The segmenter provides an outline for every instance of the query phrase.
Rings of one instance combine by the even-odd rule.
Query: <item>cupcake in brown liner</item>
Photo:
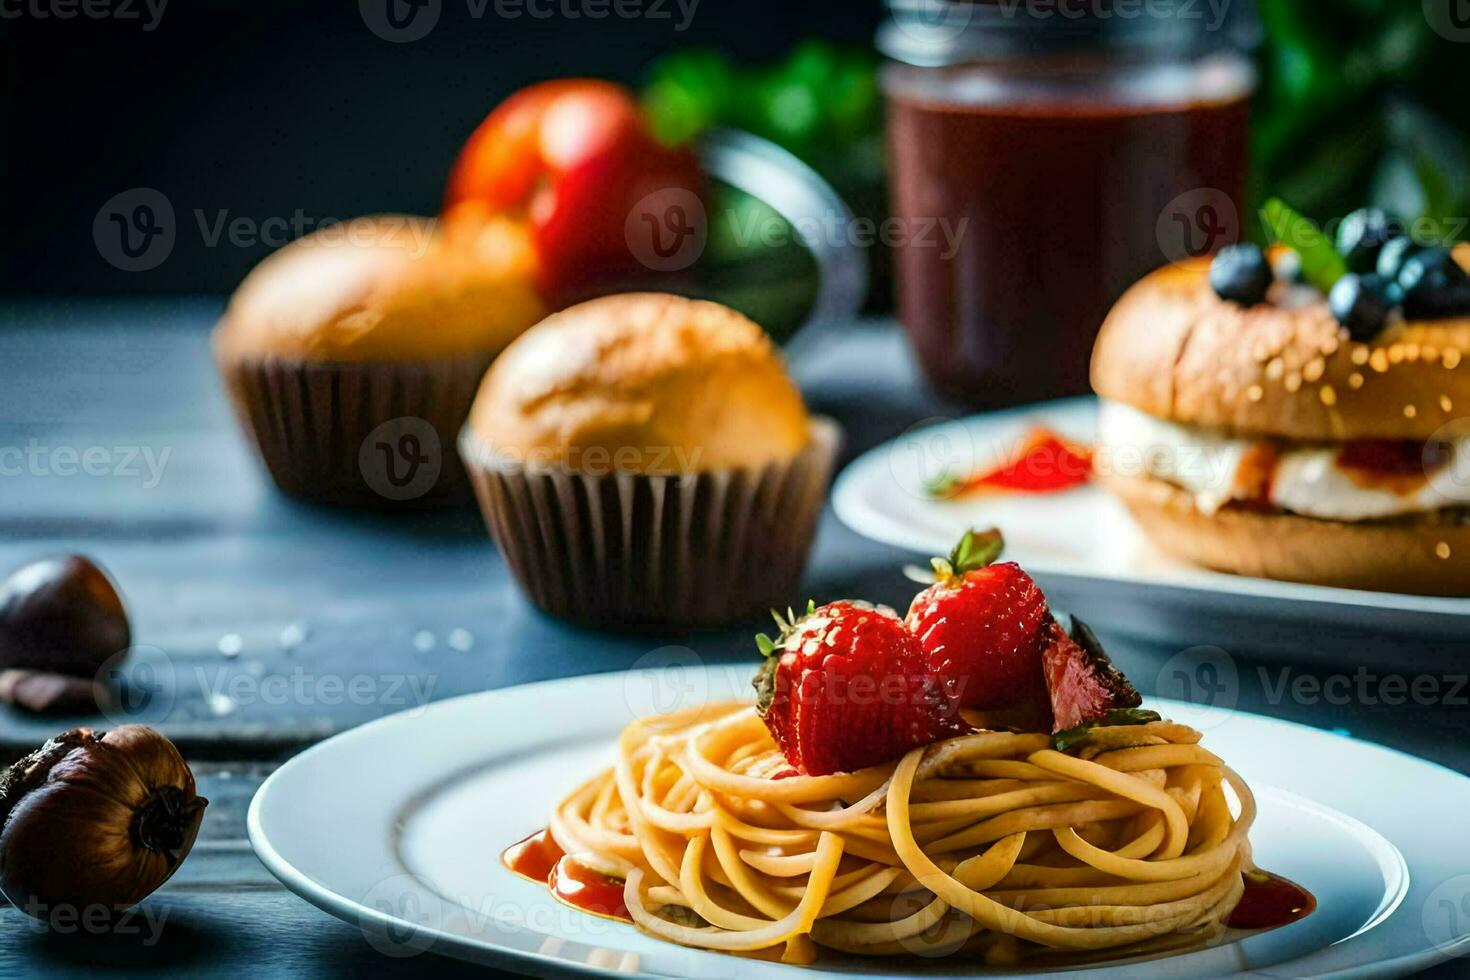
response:
[[[291,495],[327,503],[375,507],[428,507],[467,497],[463,472],[453,444],[485,371],[496,354],[546,312],[533,287],[534,254],[524,230],[509,222],[486,221],[445,231],[428,219],[384,214],[324,228],[279,250],[257,266],[236,290],[215,333],[215,354],[237,415],[277,486]]]
[[[600,626],[647,628],[726,625],[794,602],[839,445],[836,424],[809,416],[770,339],[754,322],[720,304],[641,292],[609,297],[571,307],[538,324],[510,346],[487,374],[460,439],[460,449],[491,534],[529,598],[551,614]]]

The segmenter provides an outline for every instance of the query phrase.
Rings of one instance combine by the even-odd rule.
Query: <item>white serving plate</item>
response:
[[[815,967],[797,968],[679,947],[642,935],[630,926],[565,908],[540,887],[506,871],[497,861],[501,849],[544,826],[547,812],[562,795],[612,759],[615,736],[633,716],[748,693],[749,668],[678,664],[662,669],[579,677],[461,697],[377,721],[328,740],[288,761],[261,786],[249,809],[251,843],[268,869],[301,897],[362,929],[365,939],[386,955],[443,954],[536,975],[608,975],[796,978],[822,972],[896,976],[977,975],[974,961],[823,959]],[[1318,912],[1282,929],[1240,937],[1210,949],[1128,964],[1129,977],[1200,977],[1261,970],[1276,976],[1391,976],[1470,951],[1470,846],[1462,819],[1470,809],[1470,779],[1385,748],[1270,718],[1170,702],[1154,702],[1154,708],[1204,729],[1206,742],[1256,788],[1261,814],[1252,838],[1257,862],[1305,885],[1318,897]],[[1103,976],[1108,967],[1068,970],[1058,976]]]
[[[833,488],[833,507],[841,520],[861,535],[923,555],[945,555],[966,528],[996,526],[1006,534],[1006,555],[1042,580],[1053,603],[1076,612],[1094,626],[1170,643],[1221,643],[1223,637],[1252,648],[1287,652],[1309,660],[1349,637],[1359,658],[1396,664],[1436,663],[1446,642],[1464,652],[1470,624],[1470,599],[1399,594],[1307,585],[1214,572],[1170,558],[1151,546],[1121,503],[1100,487],[1088,485],[1053,494],[984,495],[937,501],[922,489],[943,471],[962,474],[987,468],[1009,457],[1032,427],[1041,424],[1077,441],[1094,441],[1097,401],[1089,396],[920,426],[864,454],[844,469]]]

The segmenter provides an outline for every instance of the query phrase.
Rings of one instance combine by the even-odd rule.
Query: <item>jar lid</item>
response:
[[[1108,53],[1146,57],[1191,57],[1221,50],[1250,50],[1259,43],[1261,31],[1252,0],[887,0],[889,18],[878,28],[877,47],[886,57],[912,65],[930,67],[1061,54]]]

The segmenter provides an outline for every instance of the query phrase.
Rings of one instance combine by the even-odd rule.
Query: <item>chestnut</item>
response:
[[[0,670],[21,669],[94,678],[108,660],[130,647],[131,633],[127,614],[118,592],[108,575],[95,563],[79,554],[35,562],[14,572],[0,586]]]
[[[12,705],[37,714],[56,713],[86,713],[95,712],[113,703],[110,691],[102,681],[54,673],[19,669],[0,670],[0,703]]]
[[[151,728],[129,724],[100,735],[87,728],[64,731],[0,775],[0,890],[18,909],[45,921],[58,914],[113,919],[148,896],[172,875],[192,848],[208,801],[196,794],[193,774],[173,744]]]

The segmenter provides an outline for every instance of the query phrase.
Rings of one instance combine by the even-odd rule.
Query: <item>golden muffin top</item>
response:
[[[469,417],[470,430],[494,452],[533,464],[555,464],[584,472],[628,472],[668,474],[756,468],[792,458],[809,443],[809,420],[801,398],[769,336],[753,321],[721,304],[656,293],[630,293],[588,301],[553,315],[526,332],[506,349],[486,376]]]
[[[216,347],[223,355],[276,357],[345,362],[410,359],[423,360],[497,352],[546,313],[532,285],[536,257],[524,228],[506,219],[492,219],[445,229],[428,219],[404,215],[376,215],[322,228],[278,250],[257,265],[237,288],[216,331]]]

